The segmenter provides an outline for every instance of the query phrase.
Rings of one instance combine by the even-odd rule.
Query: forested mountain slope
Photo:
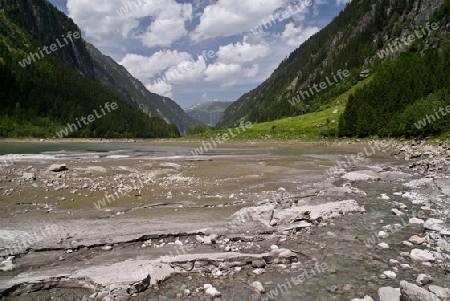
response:
[[[266,81],[253,90],[245,94],[226,110],[218,126],[224,129],[241,119],[257,122],[269,121],[318,111],[360,81],[360,72],[369,68],[372,82],[349,97],[346,112],[340,119],[339,127],[341,136],[363,136],[377,134],[383,136],[420,135],[424,132],[408,129],[413,121],[420,116],[408,117],[404,110],[427,95],[436,92],[445,98],[445,91],[439,91],[448,86],[448,77],[442,73],[448,70],[449,20],[449,0],[437,0],[401,0],[397,1],[383,0],[370,1],[366,0],[354,0],[326,27],[314,35],[286,58]],[[347,69],[351,76],[338,78],[338,83],[330,85],[315,94],[312,87],[321,83],[333,83],[335,76]],[[398,116],[409,121],[408,125],[402,123]],[[412,33],[411,41],[402,42],[402,38],[408,38]],[[422,110],[409,108],[409,112]],[[434,22],[437,28],[430,28]],[[308,95],[304,92],[313,90]],[[379,81],[385,82],[380,86]],[[401,71],[394,71],[401,67]]]

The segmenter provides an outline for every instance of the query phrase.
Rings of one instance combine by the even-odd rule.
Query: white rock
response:
[[[242,269],[242,267],[238,267],[240,266],[234,268],[235,273],[236,272],[240,272]]]
[[[445,229],[441,230],[440,234],[443,236],[450,236],[450,229]]]
[[[213,287],[210,287],[206,289],[205,294],[206,294],[213,297],[220,297],[221,295],[221,294],[217,289]]]
[[[424,274],[420,274],[417,276],[416,283],[420,286],[422,286],[431,282],[432,282],[432,277],[430,275]]]
[[[389,245],[387,243],[381,242],[383,243],[379,243],[377,246],[382,249],[389,249]]]
[[[426,229],[440,232],[441,231],[444,229],[444,221],[440,219],[428,218],[424,224],[424,228]]]
[[[382,193],[380,198],[383,200],[389,200],[390,198],[388,195],[383,193],[383,195]]]
[[[413,247],[414,246],[411,242],[407,241],[402,241],[402,244],[409,247]]]
[[[386,232],[384,231],[379,231],[378,233],[378,237],[382,238],[386,238],[390,235]]]
[[[106,246],[102,247],[102,250],[107,251],[112,250],[112,246]]]
[[[410,269],[411,268],[409,264],[400,264],[400,267],[405,270],[408,269]]]
[[[428,250],[414,249],[412,251],[411,249],[410,255],[409,255],[412,260],[417,261],[434,261],[435,259],[434,255]]]
[[[450,289],[448,288],[444,288],[434,285],[430,285],[429,287],[429,291],[434,293],[437,296],[443,300],[449,300],[450,298]]]
[[[251,287],[255,289],[255,291],[260,292],[258,293],[263,293],[265,292],[265,288],[263,287],[262,283],[258,281],[254,281],[251,285]]]
[[[410,219],[409,220],[409,224],[423,224],[426,222],[422,219],[416,218],[412,218]]]
[[[394,259],[390,259],[389,262],[389,264],[394,265],[399,264],[399,261]]]
[[[402,216],[406,214],[404,213],[399,210],[395,208],[394,207],[391,211],[396,215],[398,216]]]
[[[270,248],[271,250],[275,250],[280,248],[276,245],[271,245]]]
[[[384,271],[383,274],[385,276],[389,279],[391,279],[395,280],[396,278],[396,273],[392,271]]]
[[[180,240],[176,239],[178,240],[175,240],[174,244],[180,246],[184,245],[183,244]]]
[[[383,287],[378,290],[378,294],[380,299],[380,301],[396,301],[400,300],[400,294],[401,296],[400,289],[401,288]]]
[[[15,257],[13,256],[9,256],[7,259],[3,260],[0,264],[0,271],[6,272],[14,270],[16,266],[13,262]]]
[[[258,269],[254,269],[253,272],[255,275],[260,275],[264,273],[265,271],[265,269],[261,268],[256,268]]]

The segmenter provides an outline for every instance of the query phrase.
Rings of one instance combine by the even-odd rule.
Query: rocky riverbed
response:
[[[217,150],[200,157],[189,156],[189,152],[155,156],[132,150],[102,152],[62,152],[2,157],[3,165],[0,169],[0,251],[4,259],[0,266],[0,295],[2,300],[307,300],[400,300],[401,293],[403,300],[450,300],[450,170],[450,147],[445,142],[430,144],[425,141],[299,143],[293,142],[279,144],[245,143],[234,148]]]

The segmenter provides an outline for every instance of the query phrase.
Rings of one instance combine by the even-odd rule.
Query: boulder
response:
[[[435,295],[444,300],[450,300],[450,289],[448,288],[444,288],[434,285],[430,285],[428,289],[429,289],[429,291],[434,293]]]
[[[428,250],[414,249],[410,251],[410,258],[415,261],[434,261],[435,259],[434,255]]]
[[[378,296],[379,294],[380,301],[399,301],[400,299],[400,288],[385,287],[381,287],[378,291]]]
[[[440,301],[440,300],[437,296],[414,284],[409,283],[406,281],[402,280],[400,283],[400,290],[401,294],[400,299],[402,301]]]

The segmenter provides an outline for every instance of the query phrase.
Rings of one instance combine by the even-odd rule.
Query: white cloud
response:
[[[284,31],[281,35],[281,39],[288,45],[296,48],[298,47],[310,37],[310,36],[319,31],[319,28],[315,26],[310,26],[303,29],[303,26],[301,25],[297,27],[292,23],[288,23],[290,24],[287,24]]]
[[[201,56],[195,61],[184,61],[166,71],[165,74],[165,81],[171,84],[181,85],[190,83],[201,82],[204,78],[204,72],[206,69],[206,65],[204,60]]]
[[[145,82],[149,78],[153,77],[160,72],[169,68],[175,66],[184,61],[191,59],[191,56],[186,52],[181,52],[168,50],[162,51],[162,50],[155,53],[150,57],[134,54],[127,54],[119,63],[122,65],[134,76]]]
[[[146,85],[146,88],[150,91],[157,94],[167,97],[172,98],[173,96],[172,89],[172,85],[169,84],[165,82],[161,81],[162,82],[158,82]]]
[[[227,0],[220,0],[216,3],[205,7],[204,12],[200,19],[200,23],[191,35],[193,40],[198,41],[210,38],[233,36],[241,33],[250,31],[250,28],[261,22],[261,20],[269,16],[277,9],[285,5],[286,0]]]
[[[352,1],[353,0],[336,0],[336,4],[339,5],[346,4]]]
[[[76,23],[81,25],[83,30],[88,37],[98,40],[101,40],[118,33],[124,38],[129,38],[130,32],[139,26],[142,18],[149,17],[153,20],[145,30],[146,31],[136,36],[141,39],[144,45],[149,47],[162,46],[169,46],[175,41],[184,36],[188,33],[185,28],[185,21],[192,19],[192,4],[180,4],[173,0],[99,0],[95,1],[87,0],[67,0],[67,6],[70,17],[74,19]]]
[[[226,64],[233,63],[246,63],[255,61],[256,59],[263,58],[270,54],[271,51],[269,46],[265,44],[250,44],[246,42],[238,42],[234,44],[229,44],[224,46],[220,46],[219,50],[217,53],[218,61]]]
[[[208,66],[207,70],[205,72],[206,76],[205,81],[212,82],[218,82],[222,84],[222,86],[228,86],[236,84],[237,80],[236,76],[242,71],[241,66],[237,64],[232,64],[216,63]]]

